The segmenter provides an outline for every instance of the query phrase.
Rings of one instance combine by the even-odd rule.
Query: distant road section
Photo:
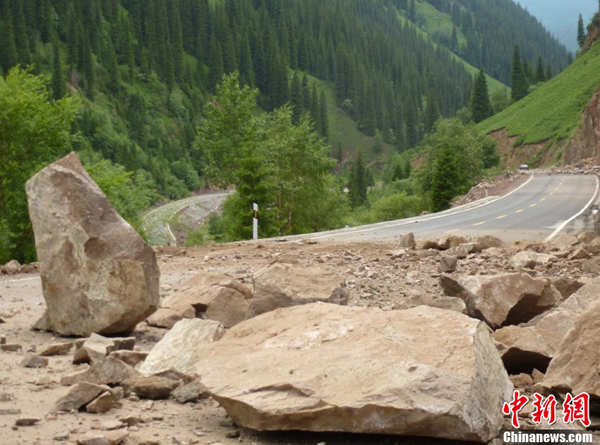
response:
[[[206,217],[211,213],[217,210],[228,195],[225,191],[221,193],[199,195],[169,203],[149,211],[143,218],[144,223],[144,227],[149,237],[149,244],[155,246],[173,246],[177,245],[176,237],[170,224],[175,216],[183,210],[192,211],[197,221]]]
[[[531,179],[514,191],[502,197],[492,197],[441,213],[419,217],[327,232],[316,233],[293,238],[327,241],[365,241],[390,240],[403,233],[413,232],[417,238],[435,239],[448,234],[467,236],[492,235],[497,236],[507,241],[525,240],[536,241],[550,240],[567,231],[575,232],[588,227],[592,208],[598,198],[599,184],[597,177],[589,175],[559,175],[535,174]]]

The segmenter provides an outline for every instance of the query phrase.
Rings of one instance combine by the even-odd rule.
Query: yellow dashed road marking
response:
[[[535,204],[530,205],[530,208],[532,208],[536,206],[538,204],[533,203]]]
[[[502,215],[504,216],[500,216],[496,219],[503,219],[507,217],[507,215]]]
[[[514,213],[521,213],[525,210],[521,209],[519,210],[518,210]]]
[[[543,198],[539,201],[542,202],[543,202],[547,199],[545,198]]]
[[[445,234],[449,234],[454,233],[459,231],[459,229],[456,229],[452,230],[444,232]]]
[[[474,226],[478,226],[486,224],[486,222],[482,222],[478,223],[472,225]]]

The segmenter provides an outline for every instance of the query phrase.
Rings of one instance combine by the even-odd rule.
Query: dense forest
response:
[[[46,74],[53,99],[70,98],[69,107],[77,107],[69,139],[30,164],[23,177],[31,174],[42,164],[73,148],[108,185],[118,177],[121,185],[156,190],[157,194],[141,193],[136,201],[146,205],[159,195],[177,199],[207,183],[211,167],[201,135],[223,75],[238,72],[240,86],[256,91],[255,112],[266,114],[265,135],[273,124],[288,130],[286,114],[276,110],[289,103],[292,123],[312,135],[311,128],[334,148],[327,149],[339,159],[356,157],[329,136],[328,124],[337,114],[351,117],[364,135],[372,136],[380,151],[384,142],[401,153],[418,145],[440,117],[451,117],[472,105],[473,78],[461,56],[508,83],[514,43],[522,46],[523,62],[542,59],[556,72],[568,63],[565,51],[536,21],[506,0],[484,8],[482,0],[430,2],[454,20],[456,33],[466,36],[466,43],[453,46],[454,36],[450,36],[449,44],[435,44],[422,27],[416,7],[427,4],[419,0],[91,0],[0,0],[0,71],[8,79],[4,89],[8,97],[20,91],[16,85],[28,75],[16,71],[9,80],[12,67],[26,68],[30,74]],[[373,183],[372,170],[361,170],[354,161],[350,177],[361,182],[361,188]],[[10,208],[11,191],[0,192],[0,229],[10,226],[2,209]],[[386,177],[398,179],[407,176],[407,160],[402,158],[403,169],[386,166]],[[7,245],[22,245],[26,232],[4,238]],[[362,194],[350,196],[354,207],[367,203]],[[132,199],[121,190],[119,200]],[[492,23],[492,15],[499,14],[497,22]],[[316,230],[316,223],[306,223]]]
[[[499,0],[495,1],[481,0],[426,0],[441,11],[449,14],[456,29],[460,30],[467,40],[461,45],[455,35],[437,36],[445,44],[471,64],[480,68],[493,77],[509,85],[511,74],[510,56],[515,45],[519,45],[524,60],[532,64],[537,61],[540,56],[555,73],[564,69],[572,60],[564,45],[559,44],[543,26],[521,6],[510,0]],[[572,26],[574,36],[576,22]]]

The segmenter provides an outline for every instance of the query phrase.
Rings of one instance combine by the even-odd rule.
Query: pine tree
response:
[[[76,69],[79,65],[80,41],[81,36],[79,35],[79,31],[80,25],[78,20],[78,16],[75,10],[71,8],[69,19],[69,25],[67,35],[67,62],[70,69],[72,70]]]
[[[586,34],[582,15],[580,13],[578,21],[577,36],[577,40],[580,48],[582,48],[585,42]]]
[[[440,116],[439,106],[434,90],[430,88],[429,94],[427,99],[426,120],[426,133],[430,132],[434,129],[435,123],[439,120]]]
[[[367,203],[367,188],[365,172],[365,167],[362,158],[362,154],[360,150],[352,166],[350,173],[350,177],[348,185],[349,193],[349,197],[352,208],[356,208]]]
[[[221,46],[217,40],[214,34],[212,34],[210,40],[209,66],[210,70],[209,79],[209,87],[212,91],[221,80],[224,73],[223,58]]]
[[[416,7],[415,0],[410,0],[409,7],[409,19],[414,23],[416,23],[417,16],[416,11]]]
[[[63,71],[60,54],[60,50],[58,36],[55,32],[52,40],[53,58],[53,68],[52,81],[53,95],[56,100],[58,100],[65,96],[66,90],[65,81],[63,77]]]
[[[492,115],[492,109],[490,101],[486,77],[484,71],[480,70],[475,82],[472,100],[472,109],[473,119],[476,124],[488,118]]]
[[[30,60],[30,54],[29,41],[23,10],[23,1],[13,2],[13,8],[16,7],[16,11],[13,10],[15,44],[16,44],[20,63],[23,65],[29,64]],[[4,1],[8,3],[8,0]]]
[[[451,38],[450,48],[453,52],[457,52],[459,48],[459,45],[457,33],[457,28],[458,27],[454,26]]]
[[[329,130],[328,125],[327,104],[326,95],[323,89],[320,96],[320,133],[326,141],[328,138],[328,134]]]
[[[290,90],[290,103],[293,108],[293,121],[296,125],[299,121],[304,107],[302,90],[299,76],[296,72],[292,79]]]
[[[553,77],[553,72],[551,64],[548,62],[546,70],[545,77],[546,81],[547,81],[551,80],[554,76]]]
[[[3,3],[2,14],[2,37],[0,47],[0,65],[5,73],[7,73],[9,69],[18,63],[18,54],[15,42],[15,36],[13,31],[12,16],[9,0],[5,0]]]
[[[452,147],[448,147],[443,148],[436,163],[432,181],[432,211],[437,212],[447,209],[456,194],[457,184],[459,184],[459,170],[457,167],[457,160]]]
[[[417,146],[419,142],[419,136],[417,108],[413,98],[412,97],[409,101],[406,114],[406,145],[408,149],[413,148]]]
[[[170,25],[171,39],[171,46],[169,50],[172,54],[173,60],[174,77],[176,81],[180,83],[183,79],[183,41],[181,17],[181,9],[179,0],[173,0],[172,4]]]
[[[541,83],[541,82],[545,82],[546,80],[542,58],[543,57],[539,56],[538,61],[536,72],[536,82]]]
[[[512,70],[511,76],[512,98],[515,102],[525,97],[528,93],[528,87],[529,87],[525,73],[522,68],[521,61],[520,50],[518,45],[516,45],[514,51]]]

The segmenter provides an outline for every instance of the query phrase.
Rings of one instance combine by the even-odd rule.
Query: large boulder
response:
[[[256,316],[280,308],[312,303],[317,302],[325,302],[335,304],[346,305],[349,297],[349,291],[343,278],[336,274],[316,267],[303,267],[298,264],[283,262],[275,262],[253,274],[254,294],[251,306],[251,315]]]
[[[250,301],[253,292],[247,287],[228,276],[203,272],[191,278],[165,300],[157,311],[148,320],[149,325],[170,329],[179,321],[185,318],[203,317],[220,322],[227,328],[231,327],[247,318],[250,310]]]
[[[414,233],[410,232],[409,233],[403,234],[398,237],[399,241],[398,245],[399,245],[400,248],[411,249],[415,249],[416,247],[416,242],[415,238]]]
[[[502,358],[509,373],[513,374],[521,372],[531,373],[534,368],[545,372],[550,362],[566,336],[573,326],[578,316],[591,306],[600,300],[600,277],[584,286],[557,307],[531,320],[526,326],[508,326],[498,330],[493,334],[493,338],[498,343]]]
[[[197,353],[201,345],[220,340],[225,331],[223,326],[214,320],[194,319],[179,320],[173,327],[152,350],[140,368],[140,372],[145,376],[149,376],[163,372],[173,370],[190,375],[194,375],[194,364],[202,358]]]
[[[375,308],[344,307],[330,304],[316,303],[273,311],[235,326],[217,343],[198,348],[195,369],[212,395],[227,411],[237,424],[260,431],[289,430],[390,434],[436,437],[467,441],[487,442],[498,434],[503,422],[502,403],[511,397],[512,386],[485,324],[455,312],[421,306],[403,311],[385,311]]]
[[[505,246],[504,242],[500,239],[496,237],[489,235],[483,235],[485,236],[480,236],[475,239],[475,242],[480,245],[483,250],[494,248],[504,248]]]
[[[446,235],[436,242],[441,250],[446,250],[457,247],[462,244],[468,243],[467,239],[463,237],[454,235]]]
[[[525,273],[514,273],[489,276],[465,276],[453,277],[446,275],[440,276],[440,283],[446,295],[463,299],[469,315],[484,321],[494,328],[526,322],[549,309],[561,300],[561,295],[551,284],[549,280],[533,278]]]
[[[575,319],[573,326],[566,335],[551,361],[542,384],[547,390],[563,393],[569,392],[575,395],[586,391],[594,399],[600,399],[600,381],[598,374],[600,367],[600,301],[597,301]]]
[[[92,333],[111,334],[131,332],[139,322],[144,320],[157,309],[159,301],[159,271],[154,252],[128,223],[116,212],[100,189],[84,169],[75,153],[71,154],[45,168],[28,181],[26,185],[30,215],[35,235],[43,292],[47,307],[45,313],[35,326],[39,329],[53,331],[61,335],[88,336]]]

